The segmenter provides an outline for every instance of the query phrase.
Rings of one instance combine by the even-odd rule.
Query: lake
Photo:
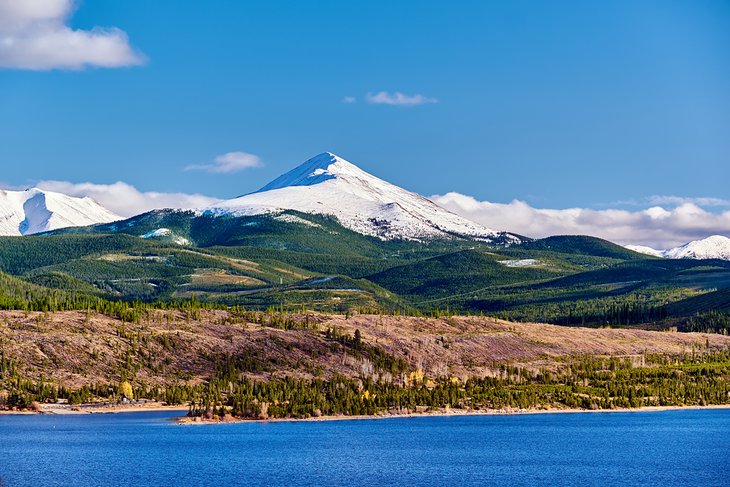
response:
[[[64,416],[0,416],[0,476],[5,487],[50,485],[54,486],[153,485],[157,486],[220,485],[570,485],[716,486],[730,485],[730,410],[726,409],[619,413],[534,414],[506,416],[457,416],[309,422],[247,423],[220,425],[178,425],[169,421],[170,412]]]

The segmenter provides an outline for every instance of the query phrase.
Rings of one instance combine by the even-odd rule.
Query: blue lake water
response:
[[[252,423],[221,425],[177,425],[168,421],[169,412],[68,416],[0,416],[0,475],[3,486],[55,486],[153,485],[157,486],[220,485],[567,485],[717,486],[730,485],[730,409],[629,413],[600,413],[404,418],[322,422]]]

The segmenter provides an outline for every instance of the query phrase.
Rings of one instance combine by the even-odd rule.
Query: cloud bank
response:
[[[578,234],[595,236],[621,244],[645,245],[656,248],[669,248],[715,234],[730,235],[730,211],[719,213],[709,212],[694,202],[675,197],[665,197],[665,202],[673,201],[678,206],[666,208],[659,206],[633,211],[615,209],[597,210],[582,208],[558,209],[547,209],[533,208],[525,202],[516,200],[506,204],[481,201],[469,196],[454,192],[430,197],[434,202],[455,213],[491,228],[508,231],[532,237],[544,237],[552,235]],[[701,198],[709,203],[721,201],[713,198]]]
[[[424,96],[420,94],[408,95],[398,92],[390,93],[385,91],[381,91],[374,94],[369,92],[366,96],[366,102],[372,104],[380,104],[398,106],[413,106],[438,103],[437,99]]]
[[[232,173],[247,169],[260,167],[264,166],[259,157],[253,154],[242,152],[228,152],[215,158],[213,163],[197,165],[190,165],[185,168],[186,171],[197,170],[201,170],[213,173]]]
[[[76,183],[49,180],[40,182],[36,185],[41,189],[62,193],[72,196],[79,197],[89,196],[105,207],[121,216],[130,217],[155,209],[170,208],[178,208],[189,209],[206,207],[220,201],[220,199],[198,194],[151,192],[142,192],[133,186],[123,182],[117,182],[112,184]]]
[[[90,30],[73,29],[66,25],[76,3],[72,0],[0,0],[0,68],[10,68],[34,70],[69,69],[82,69],[86,67],[99,67],[110,68],[139,65],[145,62],[145,57],[131,47],[125,32],[117,28],[107,28],[95,27]]]

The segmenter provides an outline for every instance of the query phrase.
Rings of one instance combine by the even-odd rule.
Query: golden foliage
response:
[[[128,399],[133,399],[133,389],[131,383],[127,381],[122,381],[119,386],[119,393],[123,396]]]

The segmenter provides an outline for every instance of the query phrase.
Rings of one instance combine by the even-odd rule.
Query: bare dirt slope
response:
[[[422,318],[387,316],[356,316],[346,320],[339,316],[329,318],[327,324],[341,326],[349,330],[360,329],[365,339],[408,359],[414,365],[421,366],[428,373],[444,372],[444,366],[453,374],[466,373],[483,373],[501,364],[543,365],[552,363],[561,357],[580,355],[636,357],[646,354],[676,354],[709,348],[726,349],[730,346],[730,337],[712,334],[696,334],[648,331],[629,329],[600,329],[569,327],[532,323],[515,323],[481,317]]]
[[[567,356],[584,355],[632,356],[639,360],[645,353],[676,354],[698,350],[730,348],[730,336],[617,329],[569,328],[543,324],[514,323],[479,317],[424,318],[364,315],[350,317],[316,314],[287,316],[294,322],[307,325],[307,329],[287,330],[250,322],[223,311],[204,311],[187,316],[179,311],[153,311],[135,325],[106,316],[81,312],[37,313],[0,311],[0,350],[5,358],[17,362],[22,376],[36,380],[44,377],[72,388],[96,382],[118,381],[123,373],[138,382],[150,385],[204,381],[223,355],[245,356],[250,360],[250,376],[261,378],[289,375],[329,377],[338,373],[353,376],[378,373],[371,360],[330,337],[334,335],[352,337],[359,329],[363,344],[377,347],[390,356],[406,360],[411,370],[421,368],[427,377],[488,375],[502,364],[517,364],[538,367],[551,367]]]

